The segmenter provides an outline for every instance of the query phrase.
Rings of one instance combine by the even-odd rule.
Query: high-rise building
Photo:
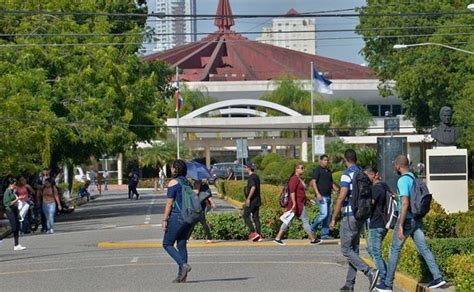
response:
[[[197,29],[196,24],[197,22],[195,17],[178,17],[174,18],[170,17],[150,17],[147,21],[147,25],[152,28],[154,33],[152,41],[147,41],[144,45],[147,52],[156,51],[162,51],[170,49],[174,47],[186,44],[197,40]],[[149,14],[154,13],[166,15],[196,15],[196,0],[147,0],[148,12]]]
[[[312,54],[316,54],[316,35],[315,31],[316,29],[315,18],[306,18],[294,17],[299,13],[293,8],[288,11],[287,15],[288,17],[272,19],[272,27],[263,27],[261,36],[256,38],[256,41],[302,52]]]

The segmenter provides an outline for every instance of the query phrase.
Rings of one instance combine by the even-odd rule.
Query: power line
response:
[[[94,12],[65,12],[37,10],[2,10],[0,14],[9,15],[43,15],[66,16],[96,16],[119,17],[133,17],[146,18],[148,17],[163,18],[228,18],[228,15],[202,14],[181,14],[147,13],[116,13]],[[470,14],[473,12],[465,11],[453,11],[451,12],[422,12],[400,13],[348,13],[344,14],[336,13],[300,13],[290,17],[295,18],[318,17],[401,17],[409,17],[432,16],[456,16]],[[288,18],[288,14],[256,14],[252,15],[248,14],[235,14],[231,16],[235,19],[242,18]]]

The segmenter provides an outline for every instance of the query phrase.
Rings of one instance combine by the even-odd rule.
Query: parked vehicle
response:
[[[78,182],[85,182],[87,178],[86,175],[83,170],[82,167],[78,166],[77,165],[74,169],[75,171],[74,176],[74,180]]]
[[[237,163],[218,163],[211,165],[211,174],[214,181],[214,183],[219,179],[226,179],[228,175],[226,170],[230,167],[233,171],[235,177],[239,180],[243,179],[242,178],[242,165]],[[246,171],[244,171],[244,179],[248,179],[248,175]]]

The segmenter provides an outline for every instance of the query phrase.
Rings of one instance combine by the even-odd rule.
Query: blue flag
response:
[[[333,83],[327,79],[319,72],[315,69],[313,69],[313,75],[314,79],[313,88],[316,91],[320,93],[327,94],[333,94],[333,92],[330,86]]]

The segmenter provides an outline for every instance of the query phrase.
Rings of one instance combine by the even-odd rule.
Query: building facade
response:
[[[272,20],[272,27],[263,27],[261,36],[256,38],[256,41],[267,44],[311,54],[316,54],[316,27],[315,18],[305,18],[293,17],[299,14],[296,10],[290,9],[287,14],[288,17],[282,18],[277,18]]]
[[[151,40],[147,41],[144,45],[146,52],[163,51],[179,46],[196,41],[197,39],[197,21],[195,17],[178,17],[174,18],[170,17],[165,17],[161,18],[157,17],[150,17],[147,21],[147,25],[153,32],[153,36]],[[156,13],[166,15],[196,15],[196,0],[147,0],[148,14]]]

